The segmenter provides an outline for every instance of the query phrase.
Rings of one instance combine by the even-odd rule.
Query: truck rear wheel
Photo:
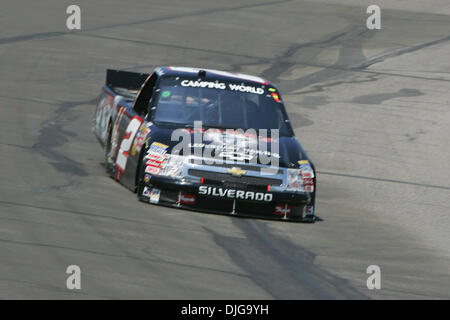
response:
[[[113,166],[111,150],[112,152],[112,145],[111,141],[112,135],[112,124],[110,120],[108,127],[108,137],[106,141],[105,150],[105,164],[106,172],[111,175],[112,175],[113,171]]]

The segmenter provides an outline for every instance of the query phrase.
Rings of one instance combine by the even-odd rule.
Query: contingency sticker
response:
[[[308,160],[300,160],[302,161],[298,161],[298,162],[300,166],[300,172],[302,180],[302,184],[305,191],[308,192],[313,192],[314,190],[314,172],[311,165]]]
[[[159,203],[160,195],[160,189],[153,188],[151,192],[150,198],[150,202],[155,204]]]
[[[310,216],[314,215],[314,206],[305,206],[303,209],[302,217],[304,218]]]
[[[148,198],[150,203],[154,203],[155,204],[159,203],[160,195],[160,189],[152,188],[145,186],[142,195],[147,198]]]
[[[134,142],[133,140],[133,145],[131,151],[131,153],[133,156],[141,151],[142,147],[147,136],[151,131],[150,127],[149,129],[145,124],[142,124],[139,130],[136,135]]]
[[[164,144],[157,142],[153,142],[150,146],[144,159],[146,167],[145,169],[145,173],[155,175],[159,174],[163,163],[166,157],[165,155],[167,151],[168,146]]]
[[[146,188],[145,186],[142,194],[142,195],[148,198],[150,197],[152,189],[151,191],[151,188],[150,188],[146,186]]]
[[[150,146],[149,151],[148,149],[148,154],[158,154],[163,155],[166,153],[168,146],[164,144],[157,142],[153,142]]]

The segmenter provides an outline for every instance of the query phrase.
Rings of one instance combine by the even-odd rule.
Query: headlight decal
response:
[[[299,162],[301,168],[295,169],[287,169],[287,186],[286,191],[308,192],[314,192],[314,171],[308,160],[303,160]]]
[[[186,157],[177,155],[154,153],[150,148],[148,153],[144,159],[146,165],[145,172],[153,175],[164,176],[174,178],[183,178],[183,164]]]
[[[161,167],[161,171],[159,173],[160,176],[166,176],[176,178],[181,178],[183,175],[183,164],[186,157],[177,155],[172,155],[168,154],[170,155],[166,155],[166,159],[163,162]]]
[[[290,191],[302,191],[301,186],[301,181],[300,170],[298,169],[287,169],[287,190]]]
[[[300,174],[302,179],[302,183],[303,189],[306,192],[313,192],[314,190],[314,178],[315,174],[313,169],[309,161],[300,161]]]

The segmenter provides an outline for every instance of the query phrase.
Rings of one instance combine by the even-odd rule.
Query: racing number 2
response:
[[[116,162],[117,167],[122,171],[125,170],[129,154],[129,151],[132,145],[132,142],[140,127],[142,121],[139,117],[135,117],[131,119],[125,132],[125,134],[120,146],[117,157]]]

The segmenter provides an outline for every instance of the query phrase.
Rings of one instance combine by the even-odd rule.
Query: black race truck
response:
[[[154,204],[223,214],[310,222],[314,222],[316,179],[314,166],[295,136],[278,89],[267,80],[254,76],[215,70],[168,66],[156,68],[152,74],[146,74],[115,70],[107,70],[106,82],[99,97],[94,119],[94,132],[105,151],[106,171],[122,185],[137,193],[139,200]]]

